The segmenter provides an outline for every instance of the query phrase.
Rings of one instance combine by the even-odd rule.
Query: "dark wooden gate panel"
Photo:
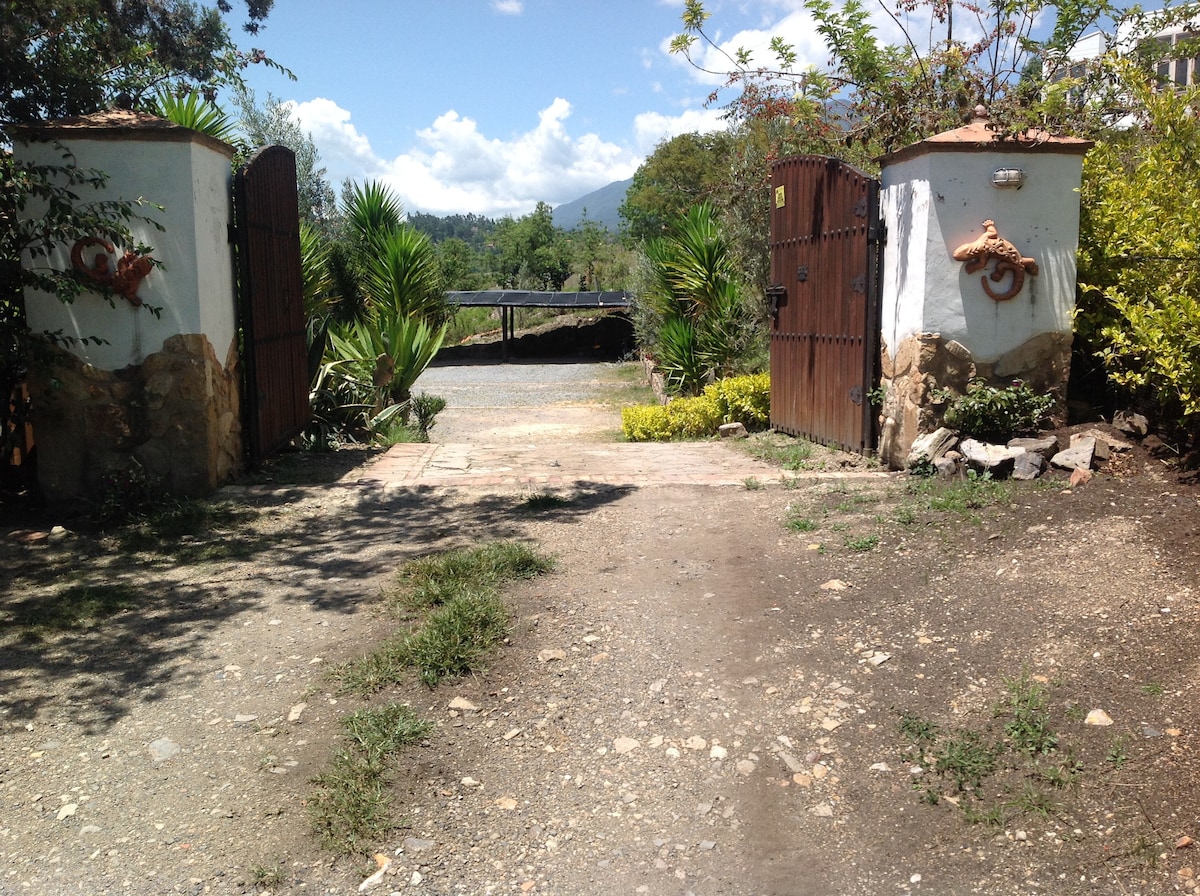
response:
[[[802,156],[782,160],[772,165],[771,268],[773,323],[770,344],[772,426],[781,431],[863,454],[875,450],[875,418],[867,393],[878,383],[878,244],[879,240],[878,181],[835,159],[819,156]]]
[[[295,155],[290,149],[274,145],[260,150],[238,171],[234,181],[239,260],[239,288],[246,377],[245,403],[250,463],[256,464],[283,446],[298,433],[310,417],[306,332],[301,273]]]

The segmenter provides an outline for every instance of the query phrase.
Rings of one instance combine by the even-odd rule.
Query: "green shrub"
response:
[[[716,401],[722,422],[741,422],[749,430],[765,429],[769,425],[770,409],[770,377],[767,373],[724,378],[705,388],[704,395],[713,397]]]
[[[716,434],[718,427],[725,422],[740,422],[751,430],[764,428],[769,420],[769,374],[758,374],[723,379],[707,386],[701,396],[675,399],[663,406],[656,405],[627,407],[622,410],[623,433],[628,441],[667,441],[677,439],[702,438]]]
[[[966,394],[952,401],[945,414],[944,423],[965,435],[986,441],[1003,442],[1015,436],[1035,434],[1046,420],[1055,403],[1054,396],[1037,394],[1029,386],[1018,380],[1003,388],[992,386],[981,380],[974,380]]]

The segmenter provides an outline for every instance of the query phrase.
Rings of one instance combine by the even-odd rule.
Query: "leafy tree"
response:
[[[1193,439],[1200,439],[1200,272],[1197,268],[1197,235],[1200,231],[1200,127],[1195,114],[1200,104],[1200,87],[1181,91],[1153,89],[1142,70],[1128,62],[1114,61],[1115,80],[1139,108],[1140,127],[1112,132],[1085,157],[1078,275],[1080,294],[1076,328],[1081,341],[1101,358],[1112,382],[1126,395],[1157,408],[1169,419],[1177,420]]]
[[[305,132],[292,114],[288,105],[269,94],[261,107],[257,104],[253,91],[243,87],[233,93],[234,102],[240,114],[240,126],[252,148],[274,145],[286,146],[296,154],[298,200],[301,219],[328,229],[336,208],[336,196],[326,177],[326,169],[320,165],[320,155],[309,133]]]
[[[562,231],[553,224],[552,208],[546,202],[539,202],[535,211],[519,219],[505,218],[498,223],[495,235],[497,250],[497,283],[507,289],[561,290],[571,272],[570,252]]]
[[[481,271],[481,257],[463,238],[451,237],[441,241],[435,245],[436,257],[442,281],[449,290],[475,290],[484,289],[485,279]]]
[[[704,135],[694,133],[680,135],[659,144],[655,150],[637,170],[620,209],[627,236],[636,244],[661,236],[675,219],[693,206],[706,201],[717,201],[727,182],[727,169],[733,149],[733,137],[730,133],[720,132]]]

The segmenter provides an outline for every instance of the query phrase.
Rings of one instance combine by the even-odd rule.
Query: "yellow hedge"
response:
[[[623,435],[630,441],[665,441],[688,438],[701,438],[714,435],[721,423],[740,422],[750,430],[763,429],[769,424],[769,375],[764,373],[723,379],[707,386],[701,396],[675,399],[665,405],[635,406],[622,408]]]

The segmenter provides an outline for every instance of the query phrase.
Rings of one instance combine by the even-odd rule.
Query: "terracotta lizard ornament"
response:
[[[965,269],[968,274],[984,269],[993,259],[996,265],[989,277],[992,282],[999,283],[1008,273],[1012,272],[1012,283],[1007,291],[997,292],[988,284],[989,276],[981,277],[981,283],[986,294],[995,301],[1004,301],[1015,297],[1022,289],[1026,274],[1037,275],[1039,271],[1038,263],[1032,258],[1023,256],[1011,242],[999,236],[994,221],[989,219],[983,222],[984,232],[980,237],[955,249],[952,256],[956,261],[966,262]]]
[[[149,255],[140,255],[131,251],[125,252],[116,262],[116,272],[110,272],[109,256],[116,253],[115,247],[107,241],[97,237],[87,237],[77,241],[71,249],[71,261],[74,268],[84,277],[94,283],[112,290],[125,298],[135,307],[140,307],[143,303],[137,292],[141,282],[150,272],[155,264]],[[104,250],[96,253],[89,264],[84,258],[84,250],[94,246]]]

